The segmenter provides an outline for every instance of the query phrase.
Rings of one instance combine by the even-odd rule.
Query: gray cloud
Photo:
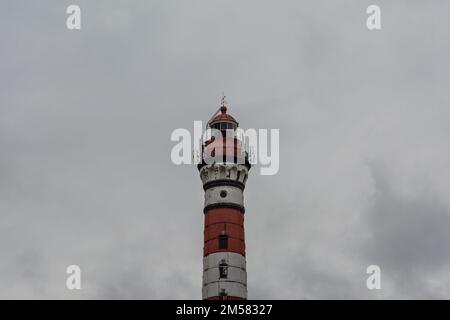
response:
[[[386,275],[391,278],[399,295],[403,297],[411,296],[419,298],[446,298],[440,291],[432,291],[427,284],[427,280],[442,272],[447,273],[450,268],[450,257],[447,252],[450,245],[450,221],[449,210],[433,192],[426,189],[422,193],[411,195],[404,195],[396,193],[390,184],[388,171],[375,166],[374,173],[376,184],[376,191],[374,195],[372,208],[367,222],[370,226],[371,232],[370,241],[365,245],[368,258],[381,266],[386,271]],[[447,282],[438,285],[443,289],[448,290]]]

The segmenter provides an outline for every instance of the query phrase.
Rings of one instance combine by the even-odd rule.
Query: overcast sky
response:
[[[191,165],[175,166],[170,159],[170,135],[175,128],[193,129],[193,120],[208,120],[219,105],[222,92],[226,93],[230,112],[244,128],[280,128],[280,170],[276,176],[261,176],[258,167],[251,169],[245,192],[248,293],[249,299],[380,298],[450,298],[450,63],[449,1],[368,1],[364,0],[320,1],[216,1],[156,1],[8,0],[0,5],[0,298],[75,298],[200,299],[202,278],[203,192],[197,169]],[[68,291],[65,286],[67,265],[78,264],[82,270],[82,290]],[[82,30],[69,32],[66,27],[66,7],[71,4],[81,5]],[[366,7],[374,3],[381,6],[382,31],[369,31],[366,27]],[[366,267],[374,263],[382,267],[382,290],[366,289]]]

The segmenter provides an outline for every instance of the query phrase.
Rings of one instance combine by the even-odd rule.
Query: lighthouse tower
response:
[[[247,299],[247,284],[245,250],[244,223],[244,215],[245,211],[243,197],[244,190],[250,168],[248,157],[242,142],[235,133],[239,123],[228,113],[224,98],[222,104],[218,113],[208,123],[209,129],[215,129],[218,135],[206,141],[202,146],[202,161],[198,166],[205,194],[204,211],[203,281],[202,298],[210,300]],[[214,161],[205,161],[205,155],[214,156]]]

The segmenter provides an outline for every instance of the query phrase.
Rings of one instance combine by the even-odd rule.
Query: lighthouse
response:
[[[222,103],[217,113],[212,117],[207,126],[217,134],[213,137],[208,139],[202,143],[202,158],[198,168],[204,191],[204,230],[202,298],[209,300],[230,300],[247,299],[247,283],[244,220],[245,211],[243,194],[251,165],[248,160],[248,154],[245,150],[244,144],[236,133],[239,124],[232,116],[228,114],[225,99],[222,97]],[[208,156],[214,157],[214,161],[205,161]]]

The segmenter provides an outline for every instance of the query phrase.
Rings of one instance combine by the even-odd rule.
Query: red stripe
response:
[[[245,240],[244,231],[244,229],[242,225],[233,224],[229,223],[218,223],[210,225],[204,229],[204,240],[205,242],[218,237],[223,232],[224,232],[231,238],[235,238],[239,239],[243,241]]]
[[[244,219],[244,215],[238,210],[230,208],[218,208],[209,210],[205,214],[204,245],[204,256],[217,252],[234,252],[245,256],[245,242]],[[219,236],[224,233],[228,236],[228,247],[225,249],[219,249]]]
[[[234,252],[242,255],[245,256],[245,242],[239,239],[233,238],[229,238],[228,241],[228,248],[226,249],[219,249],[219,242],[218,238],[216,238],[211,240],[204,243],[204,256],[206,256],[213,253],[220,252]]]
[[[233,223],[244,226],[244,216],[239,210],[231,208],[216,208],[207,211],[204,215],[205,217],[205,227],[211,224],[216,223]]]

